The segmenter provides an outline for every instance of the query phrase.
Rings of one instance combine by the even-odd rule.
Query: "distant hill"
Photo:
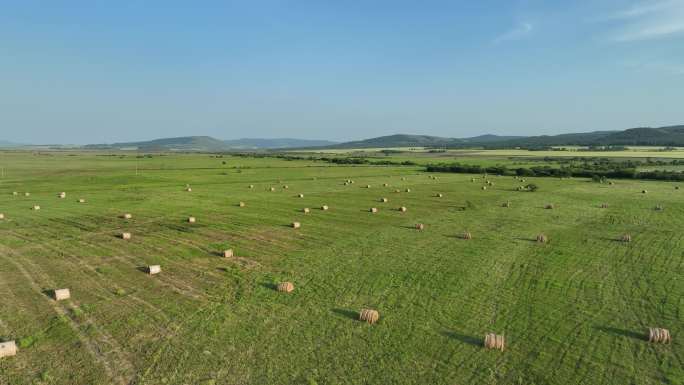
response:
[[[394,135],[384,136],[364,140],[341,143],[329,147],[344,149],[363,148],[377,148],[400,147],[431,147],[446,146],[461,142],[457,139],[440,137],[435,136],[417,135],[398,134]]]
[[[335,142],[318,140],[307,140],[286,138],[278,139],[253,139],[221,140],[206,136],[189,136],[185,137],[165,138],[147,141],[131,142],[125,142],[109,144],[95,144],[83,146],[86,149],[107,149],[128,150],[151,151],[223,151],[242,149],[276,149],[302,147],[325,146],[335,144]]]
[[[243,138],[244,139],[228,140],[223,141],[226,146],[232,149],[274,149],[291,148],[314,147],[335,145],[336,142],[321,140],[311,140],[287,138],[267,139]]]
[[[16,143],[8,141],[0,140],[0,148],[9,148],[20,147],[24,145],[22,144]]]
[[[646,127],[628,129],[623,131],[600,131],[554,135],[532,136],[508,136],[484,135],[468,138],[451,138],[431,136],[402,134],[378,137],[359,141],[348,142],[330,146],[328,148],[350,149],[355,148],[425,147],[438,147],[463,148],[477,146],[501,148],[521,147],[525,148],[538,147],[579,145],[580,146],[596,145],[647,146],[684,146],[684,125],[654,128]]]

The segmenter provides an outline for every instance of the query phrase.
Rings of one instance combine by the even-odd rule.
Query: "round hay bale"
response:
[[[4,213],[0,213],[0,220],[4,220],[5,218],[5,217]]]
[[[607,208],[610,206],[606,203],[602,203],[600,206],[600,208]]]
[[[407,208],[403,206],[398,209],[400,212],[406,212],[407,210]]]
[[[223,257],[226,258],[232,258],[234,255],[234,253],[232,249],[227,249],[223,251]]]
[[[41,209],[42,208],[38,205],[34,205],[32,208],[33,210],[37,210],[36,211]]]
[[[632,238],[630,234],[623,234],[622,236],[621,234],[620,240],[623,242],[631,242],[632,240]]]
[[[547,204],[543,207],[546,209],[554,209],[555,205],[554,207],[554,204]]]
[[[511,207],[511,202],[509,201],[505,202],[502,205],[502,207],[509,208]]]
[[[487,190],[487,186],[482,186],[481,190],[482,189],[483,190]]]
[[[64,192],[60,192],[58,195],[58,197],[62,199],[66,198],[66,193]]]
[[[151,265],[147,267],[147,271],[149,275],[153,275],[158,274],[161,272],[161,268],[160,265]]]
[[[326,211],[330,208],[326,205],[322,205],[321,208],[322,211]]]
[[[362,309],[359,314],[359,320],[367,322],[368,324],[372,324],[376,323],[379,319],[379,315],[378,311],[371,309]]]
[[[423,225],[425,224],[419,223],[415,225],[416,230],[424,230],[425,226]]]
[[[300,222],[292,222],[291,227],[294,229],[299,229],[301,226]]]
[[[536,237],[536,241],[539,243],[548,243],[548,237],[544,234],[538,234]]]
[[[371,185],[366,185],[367,190],[368,189],[371,188]]]
[[[300,198],[304,198],[304,194],[300,194],[302,193],[298,194],[299,199]]]
[[[85,199],[81,198],[78,200],[78,203],[84,203],[87,201]]]
[[[242,202],[242,201],[238,203],[238,207],[244,207],[246,206],[245,202]]]
[[[374,207],[373,207],[368,210],[372,213],[377,213],[378,211],[378,209]]]
[[[615,182],[611,181],[610,180],[609,185],[614,185],[614,183]]]
[[[671,342],[671,335],[668,329],[658,328],[649,328],[648,335],[648,341],[654,343],[664,343],[666,344]]]
[[[31,195],[30,194],[29,192],[25,192],[24,195],[25,196],[27,197]]]
[[[287,185],[283,185],[282,188],[285,189],[289,189],[289,186]]]
[[[282,282],[277,284],[277,291],[280,292],[290,293],[291,292],[294,290],[294,286],[293,283],[289,282]]]
[[[380,198],[380,202],[383,203],[387,203],[388,201],[388,199],[383,197],[384,198]]]
[[[3,342],[0,342],[0,358],[7,357],[15,356],[17,353],[17,347],[15,341],[7,341]]]
[[[190,223],[196,223],[196,218],[191,216],[192,217],[188,217],[187,222]]]
[[[659,204],[654,207],[655,212],[656,211],[662,211],[664,210],[664,206]]]
[[[401,177],[401,180],[404,181],[406,180],[406,177]]]
[[[647,194],[648,192],[648,191],[644,189],[643,191],[642,189],[642,194]]]
[[[497,350],[504,351],[505,347],[505,339],[503,335],[498,335],[493,333],[489,333],[485,335],[484,342],[484,347],[488,349],[493,349]]]
[[[251,183],[249,186],[249,189],[253,189],[254,187],[253,183],[252,185]]]
[[[269,190],[269,191],[274,192],[275,190],[275,188],[274,187],[270,187]]]
[[[188,187],[187,189],[186,187],[186,192],[192,192],[192,188]]]
[[[475,178],[471,178],[471,182],[475,182]]]
[[[525,179],[521,179],[521,182],[525,182],[527,180]]]
[[[18,192],[14,191],[13,194],[15,196],[19,195],[18,194]]]
[[[444,197],[443,196],[443,194],[441,193],[439,193],[435,195],[435,197],[440,198]]]
[[[465,231],[462,236],[462,239],[466,240],[470,240],[472,239],[472,235],[469,231]]]
[[[70,291],[67,287],[63,289],[57,289],[53,290],[53,297],[55,301],[65,300],[70,298]]]
[[[395,193],[400,193],[400,191],[401,190],[397,189],[396,188]]]
[[[406,193],[410,193],[411,191],[410,187],[409,189],[408,187],[405,191]]]
[[[124,213],[126,214],[121,215],[121,218],[126,219],[130,219],[132,218],[132,214],[128,213]]]
[[[310,213],[310,209],[308,208],[304,208],[303,207],[302,212],[306,214]]]
[[[384,187],[389,187],[389,184],[388,183],[384,183],[383,186]]]
[[[124,232],[120,234],[120,238],[122,238],[124,240],[130,240],[132,236],[130,232]]]

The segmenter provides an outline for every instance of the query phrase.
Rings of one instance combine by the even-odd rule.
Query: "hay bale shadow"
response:
[[[42,292],[41,293],[47,297],[51,299],[54,299],[55,297],[55,293],[54,289],[44,289],[40,291]]]
[[[459,333],[452,331],[445,330],[440,333],[444,336],[448,338],[455,339],[459,341],[470,345],[477,346],[482,346],[483,342],[481,338],[479,338]]]
[[[356,311],[352,311],[347,309],[335,308],[330,310],[332,311],[332,312],[344,318],[352,319],[354,320],[358,320],[360,314]]]
[[[595,326],[594,328],[603,332],[614,335],[614,336],[625,337],[631,338],[639,340],[647,340],[646,336],[642,333],[640,333],[629,330],[605,326]]]
[[[136,269],[137,270],[141,272],[146,273],[146,274],[149,273],[149,269],[148,266],[140,266],[136,267]]]
[[[612,242],[623,243],[623,241],[621,239],[617,238],[604,237],[600,237],[599,239],[605,241]]]
[[[277,290],[277,284],[273,283],[265,282],[261,283],[259,285],[267,289],[272,290]]]
[[[536,238],[532,238],[518,237],[513,238],[516,240],[522,241],[526,241],[535,243],[537,242]]]

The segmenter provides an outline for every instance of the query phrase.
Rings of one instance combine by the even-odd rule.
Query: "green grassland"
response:
[[[18,356],[0,359],[0,384],[616,384],[684,384],[684,190],[674,190],[674,183],[628,180],[609,185],[578,179],[527,178],[540,187],[537,192],[515,192],[519,182],[510,177],[489,177],[495,185],[482,191],[483,179],[474,175],[440,174],[435,181],[417,166],[344,166],[312,161],[201,155],[156,155],[149,157],[115,154],[1,152],[0,211],[6,215],[0,223],[0,340],[18,340]],[[671,345],[650,344],[644,338],[648,326],[668,328],[674,337]],[[504,334],[508,343],[504,352],[483,349],[482,338],[489,332]],[[373,326],[357,320],[360,308],[378,309],[381,320]],[[70,287],[72,299],[55,303],[49,296],[49,289]],[[273,290],[278,281],[292,281],[296,289],[288,295]],[[140,268],[160,263],[163,273],[149,277]],[[234,259],[218,256],[226,247],[236,250]],[[540,232],[550,237],[547,245],[533,241]],[[115,236],[127,230],[134,236],[127,242]],[[630,243],[615,241],[624,233],[633,235]],[[465,230],[472,232],[472,241],[459,238]],[[125,211],[134,214],[129,221],[118,217]],[[297,231],[288,226],[294,220],[303,224]],[[424,231],[414,230],[415,223],[425,223]],[[198,219],[194,225],[185,220],[191,215]]]

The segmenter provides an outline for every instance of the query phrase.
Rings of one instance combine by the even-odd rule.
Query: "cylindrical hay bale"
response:
[[[538,234],[536,237],[536,241],[539,243],[548,243],[548,237],[544,234]]]
[[[554,209],[554,205],[552,204],[547,204],[543,207],[546,209]]]
[[[402,212],[406,212],[407,210],[407,208],[403,206],[399,208],[399,211]]]
[[[161,272],[161,268],[160,265],[149,265],[147,269],[149,275],[153,275],[158,274]]]
[[[642,194],[646,194],[648,191],[644,189],[643,191],[642,189]]]
[[[67,287],[63,289],[55,289],[53,292],[53,298],[57,301],[68,299],[70,298],[70,291]]]
[[[521,179],[521,182],[525,182],[526,180],[525,179]]]
[[[325,211],[329,209],[330,208],[326,205],[322,205],[321,208],[321,210]]]
[[[253,189],[254,187],[253,183],[252,185],[251,183],[249,186],[249,189]]]
[[[283,189],[287,189],[290,187],[287,185],[283,185],[282,187]]]
[[[465,231],[462,236],[462,238],[466,240],[470,240],[472,239],[472,235],[469,231]]]
[[[39,210],[42,208],[38,205],[34,205],[32,209],[35,210]]]
[[[30,194],[29,192],[25,192],[24,195],[25,196],[27,197],[31,195]]]
[[[389,187],[389,184],[388,183],[384,183],[383,186],[384,187]]]
[[[600,206],[600,208],[607,208],[610,206],[606,203],[602,203]]]
[[[2,213],[0,213],[0,220],[4,220],[5,218],[4,214]]]
[[[187,192],[192,192],[192,188],[188,187],[186,189]]]
[[[81,198],[78,200],[78,203],[84,203],[87,201],[85,199]]]
[[[408,187],[405,191],[405,192],[410,193],[411,191],[410,187],[409,189]]]
[[[270,187],[269,190],[269,191],[274,192],[275,190],[275,188],[274,187]]]
[[[654,209],[654,210],[659,211],[665,210],[663,209],[665,208],[661,205],[659,204],[655,206]]]
[[[17,347],[15,341],[8,341],[4,342],[0,342],[0,358],[6,357],[15,356],[17,352]]]
[[[371,188],[371,185],[366,185],[366,188]]]
[[[623,234],[620,238],[621,241],[624,242],[631,242],[632,238],[630,234]]]
[[[440,198],[444,197],[443,196],[443,194],[439,193],[435,195],[435,197]]]
[[[383,197],[384,198],[380,198],[380,202],[385,203],[389,202],[388,201],[388,199]]]
[[[304,194],[300,194],[302,193],[298,194],[299,199],[300,198],[304,198]]]
[[[671,343],[671,337],[670,333],[668,329],[658,328],[649,328],[648,341],[654,343]]]
[[[293,291],[294,289],[294,285],[290,282],[282,282],[277,284],[277,291],[282,292],[289,293]]]
[[[482,189],[483,190],[487,190],[487,186],[482,186],[481,190]]]
[[[471,182],[475,182],[475,178],[471,178]]]
[[[614,183],[615,182],[611,181],[610,180],[609,185],[614,185]]]
[[[239,202],[238,205],[238,207],[244,207],[246,206],[245,202]]]
[[[62,199],[66,198],[66,193],[64,192],[60,192],[58,195],[58,197]]]
[[[372,209],[371,207],[369,211],[372,213],[377,213],[378,211],[378,209],[374,207]]]
[[[190,223],[196,223],[196,218],[194,217],[188,217],[187,222]]]
[[[310,213],[310,209],[309,208],[305,208],[301,211],[306,214]]]
[[[504,351],[505,347],[505,339],[503,335],[499,335],[492,333],[487,333],[484,339],[484,344],[485,348],[490,349],[494,349]]]
[[[502,207],[508,208],[511,207],[511,202],[507,202],[509,201],[505,202],[502,205]]]
[[[228,250],[224,250],[223,254],[224,258],[230,258],[234,256],[234,253],[232,249],[226,249]]]
[[[376,323],[379,319],[379,315],[378,311],[370,309],[362,309],[359,314],[359,320],[364,321],[370,324],[372,324]]]
[[[299,229],[301,226],[300,222],[292,222],[291,227],[294,229]]]
[[[406,177],[402,177],[401,180],[404,181],[406,180]]]
[[[13,195],[16,196],[18,195],[18,192],[14,191],[16,192],[13,192]]]
[[[420,223],[418,224],[416,224],[415,227],[417,230],[424,230],[425,227],[424,224]]]
[[[120,237],[125,240],[130,240],[131,238],[131,233],[127,232],[122,232],[124,233],[121,233]]]
[[[396,188],[395,193],[400,193],[400,191],[401,190],[397,189]]]
[[[132,214],[128,213],[126,213],[121,216],[124,219],[130,219],[132,218]]]

